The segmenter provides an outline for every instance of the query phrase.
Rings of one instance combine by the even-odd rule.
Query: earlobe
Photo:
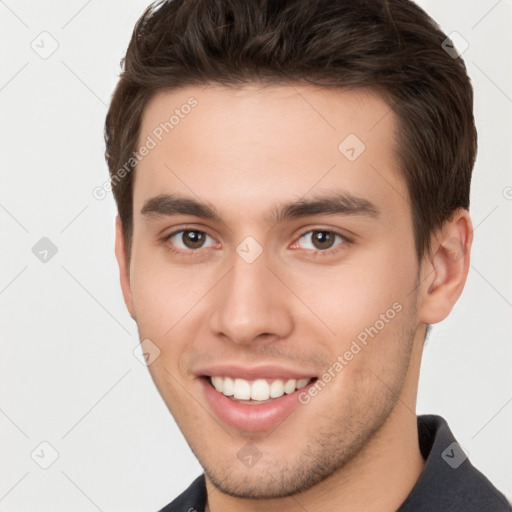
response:
[[[124,300],[131,317],[135,320],[135,314],[130,283],[130,272],[129,263],[126,256],[124,234],[123,236],[122,224],[119,216],[117,216],[116,221],[115,253],[119,268],[120,276],[120,282]]]
[[[429,257],[425,259],[422,270],[422,285],[420,291],[421,297],[420,320],[427,324],[438,323],[447,317],[461,294],[464,287],[469,269],[470,253],[473,237],[473,230],[471,220],[468,211],[464,209],[458,209],[432,241],[432,251]]]

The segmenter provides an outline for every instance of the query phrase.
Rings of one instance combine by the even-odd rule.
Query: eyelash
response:
[[[310,229],[301,233],[298,237],[294,245],[305,235],[309,233],[324,232],[332,234],[336,237],[341,237],[341,242],[333,248],[322,250],[316,250],[306,249],[307,252],[314,257],[323,257],[332,255],[343,249],[343,247],[354,242],[344,235],[336,231],[327,229]],[[187,256],[194,256],[203,248],[195,249],[182,250],[168,244],[170,239],[177,234],[189,231],[193,231],[204,234],[212,238],[209,234],[201,230],[193,228],[182,228],[164,236],[161,241],[167,245],[167,249],[172,253]]]

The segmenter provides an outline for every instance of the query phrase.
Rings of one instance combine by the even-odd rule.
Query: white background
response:
[[[115,208],[111,194],[101,201],[92,197],[92,190],[109,178],[104,160],[103,125],[108,104],[134,24],[147,3],[142,0],[5,1],[0,3],[0,107],[0,224],[1,400],[0,404],[1,454],[0,510],[5,512],[66,511],[156,511],[187,487],[202,471],[160,398],[145,367],[132,355],[138,341],[136,328],[122,301],[113,249]],[[512,286],[511,115],[512,111],[511,42],[512,2],[508,0],[454,1],[419,1],[447,33],[457,31],[470,45],[463,55],[476,91],[475,112],[479,135],[479,153],[474,173],[471,212],[476,227],[472,264],[465,292],[448,320],[436,326],[426,346],[420,382],[418,413],[442,414],[472,461],[507,497],[512,498]],[[58,452],[58,459],[46,470],[39,467],[30,455],[45,440]],[[59,43],[56,51],[44,60],[30,46],[44,30]],[[47,237],[59,248],[57,254],[44,264],[31,251],[40,238]],[[46,458],[52,451],[43,445]]]

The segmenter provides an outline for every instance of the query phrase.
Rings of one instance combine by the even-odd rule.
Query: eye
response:
[[[298,240],[297,244],[303,243],[302,248],[309,249],[316,251],[326,252],[326,251],[348,241],[345,237],[338,233],[327,230],[313,230],[305,233]]]
[[[212,243],[208,247],[214,246],[215,242],[212,237],[211,237],[202,231],[196,230],[179,230],[165,237],[165,240],[170,242],[174,246],[182,250],[191,250],[204,248],[205,240],[210,239]]]

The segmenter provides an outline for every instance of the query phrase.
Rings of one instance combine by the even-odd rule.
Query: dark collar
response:
[[[437,415],[422,415],[417,417],[419,445],[423,457],[426,461],[425,467],[414,487],[397,512],[429,512],[435,510],[441,510],[445,512],[477,512],[481,511],[498,512],[507,512],[512,510],[504,495],[499,492],[487,478],[472,465],[453,435],[445,419]]]

